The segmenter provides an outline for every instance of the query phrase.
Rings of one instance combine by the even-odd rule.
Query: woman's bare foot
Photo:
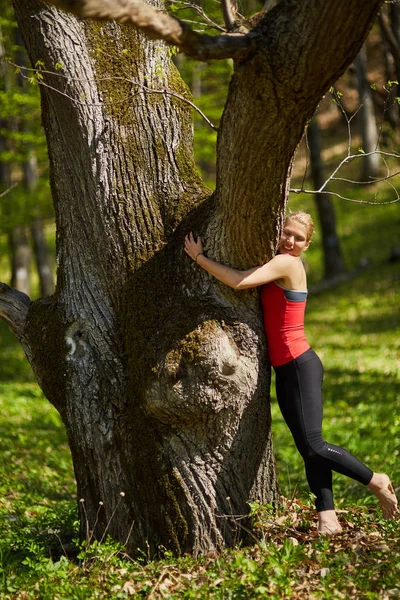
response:
[[[398,511],[398,502],[392,485],[388,476],[383,473],[374,473],[370,482],[367,486],[378,498],[382,511],[384,519],[392,518]]]
[[[327,510],[325,511],[318,512],[318,532],[322,535],[334,535],[339,533],[343,530],[337,518],[335,510]]]

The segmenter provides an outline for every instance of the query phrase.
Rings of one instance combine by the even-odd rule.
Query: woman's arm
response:
[[[292,265],[291,257],[283,255],[277,255],[266,264],[243,271],[231,268],[215,261],[205,256],[203,252],[202,242],[199,236],[195,242],[192,232],[185,237],[185,250],[190,257],[204,269],[220,281],[236,290],[240,290],[257,287],[274,280],[283,278],[289,275]]]

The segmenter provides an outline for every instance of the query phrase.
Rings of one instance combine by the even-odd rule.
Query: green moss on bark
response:
[[[182,359],[192,363],[205,357],[204,349],[205,343],[221,328],[218,322],[214,320],[206,320],[201,323],[192,331],[182,338],[166,356],[167,362],[178,365]]]
[[[182,513],[180,504],[178,500],[179,494],[179,483],[177,478],[177,474],[174,472],[168,476],[164,476],[160,482],[161,486],[164,491],[167,502],[167,515],[168,513],[167,527],[169,531],[171,547],[175,554],[180,555],[185,551],[189,533],[188,523]]]

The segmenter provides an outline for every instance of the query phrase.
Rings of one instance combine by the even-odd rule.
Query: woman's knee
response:
[[[313,439],[307,439],[299,450],[305,462],[317,462],[321,460],[325,460],[327,457],[327,448],[328,444],[323,440],[322,435],[314,436]]]

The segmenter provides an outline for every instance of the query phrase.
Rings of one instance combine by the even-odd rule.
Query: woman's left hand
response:
[[[200,236],[197,237],[197,241],[195,241],[192,231],[185,237],[185,246],[184,250],[193,260],[197,260],[198,255],[203,253],[203,248],[201,238]]]

